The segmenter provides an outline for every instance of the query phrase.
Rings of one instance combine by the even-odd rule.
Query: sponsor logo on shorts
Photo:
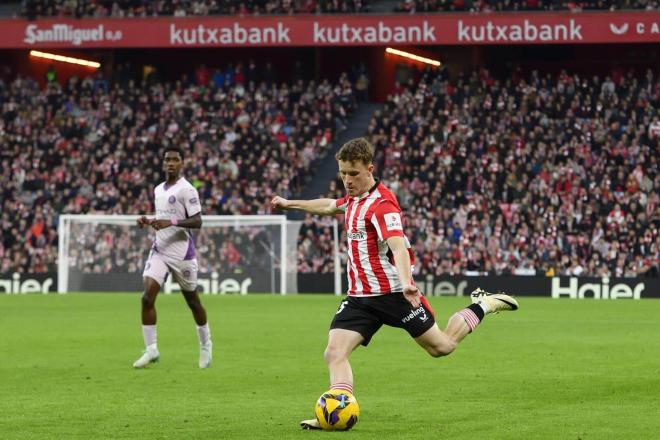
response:
[[[174,204],[176,200],[175,195],[174,197],[173,195],[168,198],[168,202],[171,204]]]
[[[191,271],[187,269],[182,272],[182,273],[184,277],[189,278],[191,275]]]
[[[151,266],[150,262],[147,262],[145,269],[145,270],[149,270]]]
[[[423,306],[420,306],[420,307],[416,309],[411,311],[408,315],[403,318],[401,322],[406,323],[417,317],[423,322],[425,322],[428,320],[428,316]]]

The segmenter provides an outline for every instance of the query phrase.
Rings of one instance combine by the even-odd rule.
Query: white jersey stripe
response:
[[[353,286],[349,286],[349,292],[363,292],[363,286],[359,276],[353,253],[352,246],[352,240],[350,237],[350,233],[348,237],[348,253],[350,266],[350,270],[352,270],[355,283]],[[347,212],[347,216],[348,222],[346,223],[346,227],[347,233],[351,231],[352,226],[359,202],[359,201],[353,199],[353,203],[349,203],[349,207]]]
[[[369,289],[368,290],[371,294],[381,293],[380,285],[371,265],[369,258],[368,245],[368,239],[366,233],[364,239],[358,240],[358,248],[360,257],[360,261],[365,275],[367,279]],[[358,218],[358,224],[362,223],[362,229],[366,229],[365,216],[370,207],[377,199],[369,197],[360,211]]]
[[[395,266],[391,264],[388,258],[382,256],[386,254],[386,249],[388,248],[386,242],[381,242],[384,244],[379,244],[379,251],[381,250],[381,246],[384,248],[382,252],[379,252],[379,258],[380,259],[384,274],[385,274],[391,287],[392,291],[402,291],[403,288],[399,279],[398,273]],[[377,230],[380,237],[382,237],[382,233],[378,224],[377,220],[375,219],[375,215],[373,215],[371,220],[373,224]]]

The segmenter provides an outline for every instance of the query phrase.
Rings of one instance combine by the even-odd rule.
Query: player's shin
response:
[[[200,344],[199,368],[207,368],[211,365],[212,357],[212,344],[209,325],[208,326],[208,321],[206,324],[197,326],[197,332]]]
[[[477,304],[472,304],[467,307],[454,314],[449,320],[447,328],[445,332],[450,336],[456,340],[456,342],[460,342],[465,336],[475,330],[475,329],[483,319],[485,315],[484,310]]]

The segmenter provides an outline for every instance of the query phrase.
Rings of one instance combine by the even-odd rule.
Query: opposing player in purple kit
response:
[[[200,199],[197,191],[181,174],[184,158],[183,150],[176,147],[167,147],[164,152],[164,170],[166,174],[166,180],[154,189],[156,218],[139,217],[136,224],[141,228],[149,226],[156,231],[153,245],[143,273],[144,290],[141,301],[141,313],[143,335],[146,348],[141,356],[132,364],[136,368],[143,368],[151,363],[158,362],[160,356],[157,345],[157,340],[155,299],[169,274],[179,284],[183,296],[192,312],[196,325],[200,345],[199,368],[209,368],[212,358],[212,342],[206,312],[200,301],[196,288],[198,268],[194,240],[191,230],[201,228],[202,223]]]

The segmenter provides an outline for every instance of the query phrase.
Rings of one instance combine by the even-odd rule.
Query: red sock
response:
[[[331,389],[338,389],[340,390],[347,391],[352,394],[353,394],[353,385],[349,383],[344,383],[338,382],[340,383],[335,383],[331,385]]]
[[[455,314],[463,318],[469,327],[471,333],[476,328],[484,317],[484,313],[480,306],[476,304],[471,304],[471,305]]]

